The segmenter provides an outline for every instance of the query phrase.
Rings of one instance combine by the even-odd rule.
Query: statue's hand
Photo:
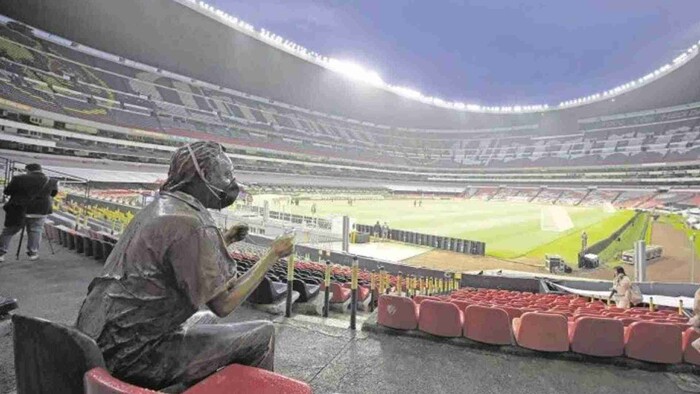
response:
[[[227,245],[236,242],[242,241],[247,235],[249,231],[248,225],[244,224],[235,224],[227,230],[224,235],[224,239]]]
[[[271,249],[273,253],[278,257],[276,258],[282,258],[288,256],[292,253],[294,244],[294,235],[285,235],[276,239],[272,244]]]

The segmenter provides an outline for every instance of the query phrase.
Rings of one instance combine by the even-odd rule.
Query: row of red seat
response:
[[[516,344],[525,348],[547,352],[564,352],[569,351],[599,357],[612,357],[625,355],[630,358],[657,363],[672,364],[683,362],[700,365],[700,354],[688,344],[700,336],[692,328],[682,329],[679,325],[668,322],[636,321],[626,326],[622,320],[602,315],[594,316],[578,315],[569,320],[563,314],[540,311],[527,311],[517,316],[510,315],[506,307],[471,304],[461,307],[457,301],[450,302],[429,297],[415,297],[417,302],[410,298],[383,294],[379,299],[378,324],[401,330],[418,330],[441,337],[464,337],[480,342],[498,345]]]
[[[647,308],[640,308],[622,309],[607,305],[601,301],[591,301],[587,298],[573,295],[538,294],[514,292],[505,290],[469,290],[461,289],[439,299],[455,303],[461,310],[470,305],[494,306],[506,310],[511,318],[518,317],[525,312],[545,312],[563,315],[572,321],[578,316],[606,317],[620,319],[626,327],[637,321],[650,321],[675,324],[683,330],[689,328],[688,318],[683,315],[679,315],[677,310],[667,308],[659,310],[651,310]]]

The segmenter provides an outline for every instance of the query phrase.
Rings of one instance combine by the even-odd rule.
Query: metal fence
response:
[[[432,247],[438,249],[473,255],[485,255],[486,246],[485,242],[441,236],[394,229],[390,229],[387,234],[377,234],[374,229],[373,225],[356,224],[355,227],[358,232],[369,234],[373,236],[406,243]]]

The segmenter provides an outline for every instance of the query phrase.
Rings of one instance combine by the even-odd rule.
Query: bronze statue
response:
[[[232,162],[218,143],[200,141],[180,148],[173,154],[167,179],[156,199],[137,214],[122,235],[108,259],[101,275],[92,281],[77,320],[77,327],[96,341],[103,353],[107,366],[116,377],[141,386],[156,389],[177,385],[192,385],[227,364],[238,363],[273,370],[274,346],[274,327],[270,321],[255,321],[233,324],[192,324],[188,319],[205,305],[219,317],[227,316],[237,308],[258,285],[275,261],[292,253],[292,240],[290,236],[278,238],[265,256],[243,275],[237,276],[235,263],[227,251],[228,244],[244,239],[249,229],[244,225],[235,225],[222,235],[206,208],[221,209],[234,203],[239,191]]]

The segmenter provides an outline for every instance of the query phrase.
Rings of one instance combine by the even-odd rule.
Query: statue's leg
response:
[[[160,386],[168,386],[180,383],[190,385],[206,377],[221,368],[234,363],[264,368],[272,371],[274,366],[274,325],[269,321],[251,321],[249,322],[218,324],[196,324],[182,329],[170,335],[155,349],[149,352],[150,367],[140,372],[144,374],[156,374],[160,376],[142,377],[133,376],[138,380],[147,380],[160,382]]]

